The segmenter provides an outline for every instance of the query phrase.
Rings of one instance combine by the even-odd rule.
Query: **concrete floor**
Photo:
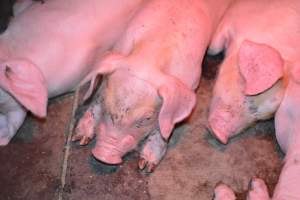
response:
[[[205,127],[207,123],[207,109],[211,96],[217,60],[209,59],[205,61],[204,76],[197,92],[198,100],[198,105],[190,118],[177,127],[171,139],[167,155],[153,174],[146,174],[137,170],[137,162],[138,156],[137,152],[133,152],[126,156],[125,162],[119,166],[108,166],[100,163],[91,156],[90,150],[93,145],[82,147],[75,143],[69,143],[68,138],[70,131],[70,123],[72,129],[72,110],[74,98],[72,94],[63,96],[50,101],[47,120],[38,120],[33,117],[29,116],[17,135],[8,146],[0,147],[0,200],[49,200],[56,199],[75,200],[79,199],[92,200],[100,199],[105,200],[184,200],[212,200],[213,188],[221,181],[231,186],[238,193],[238,199],[244,199],[250,178],[256,176],[265,179],[270,190],[273,191],[280,172],[282,155],[279,151],[274,136],[274,126],[272,120],[260,123],[234,138],[226,146],[219,143],[208,133]]]

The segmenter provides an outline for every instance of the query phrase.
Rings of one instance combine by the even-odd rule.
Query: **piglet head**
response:
[[[32,63],[27,60],[23,59],[17,59],[0,63],[0,86],[2,90],[3,90],[16,99],[23,106],[34,114],[39,117],[46,117],[46,109],[48,96],[46,80],[45,82],[44,77],[38,68]]]
[[[121,157],[126,153],[134,149],[140,140],[142,140],[152,129],[157,127],[157,122],[158,110],[160,105],[160,101],[157,96],[156,90],[148,83],[126,72],[126,70],[119,69],[112,74],[106,77],[101,86],[101,107],[103,111],[100,123],[99,132],[100,134],[97,141],[97,146],[93,151],[93,155],[102,161],[107,163],[116,164],[122,162]]]
[[[214,135],[223,143],[227,143],[229,137],[233,136],[257,121],[267,119],[273,116],[274,112],[277,110],[284,95],[286,85],[282,78],[284,74],[284,62],[277,50],[267,45],[253,42],[246,40],[241,45],[239,51],[233,52],[229,52],[220,68],[216,83],[214,88],[212,102],[210,106],[209,119],[209,124]]]
[[[104,162],[111,164],[116,164],[122,162],[122,156],[136,147],[140,141],[144,139],[153,132],[159,130],[163,138],[168,139],[175,124],[189,115],[195,104],[195,94],[187,88],[178,80],[173,77],[157,72],[147,73],[143,72],[139,73],[131,67],[133,63],[128,63],[127,58],[123,58],[112,71],[105,76],[101,86],[100,102],[103,113],[100,121],[99,130],[99,136],[95,147],[92,152],[95,157]],[[105,66],[101,69],[105,71]]]

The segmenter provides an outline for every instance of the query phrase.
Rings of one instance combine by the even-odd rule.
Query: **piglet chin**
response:
[[[104,147],[103,148],[99,147],[97,147],[92,150],[92,152],[93,156],[97,159],[107,164],[118,164],[122,163],[121,153],[116,150],[112,149],[108,149]]]

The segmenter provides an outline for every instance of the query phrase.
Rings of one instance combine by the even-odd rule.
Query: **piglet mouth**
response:
[[[122,152],[113,147],[110,146],[112,145],[106,144],[100,144],[102,145],[97,145],[92,151],[93,156],[98,160],[104,163],[114,165],[121,164],[122,162]]]

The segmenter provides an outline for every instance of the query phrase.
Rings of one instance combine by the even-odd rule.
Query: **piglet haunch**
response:
[[[219,72],[213,92],[213,96],[209,112],[209,124],[214,135],[223,143],[227,143],[228,139],[236,135],[257,121],[268,119],[275,115],[276,138],[281,148],[286,154],[283,168],[272,198],[274,200],[300,200],[299,186],[300,182],[300,167],[299,163],[300,157],[300,111],[298,107],[300,100],[299,70],[300,42],[300,28],[299,24],[300,16],[300,1],[294,0],[283,1],[274,0],[271,5],[269,0],[238,0],[233,3],[224,16],[213,38],[209,49],[209,53],[217,53],[226,47],[226,56],[220,67]],[[256,178],[251,181],[251,186],[247,200],[266,200],[270,199],[265,183],[260,178]],[[221,186],[215,189],[216,195],[215,200],[236,199],[232,196],[227,199],[228,187]],[[274,12],[281,20],[274,18]]]
[[[198,85],[201,73],[201,62],[211,36],[229,1],[209,1],[189,0],[185,1],[177,0],[154,0],[148,2],[133,19],[123,36],[110,53],[105,56],[99,63],[98,68],[88,76],[87,80],[91,80],[91,86],[87,93],[87,97],[91,94],[97,79],[96,74],[104,75],[100,88],[97,92],[97,99],[87,111],[79,122],[73,140],[80,140],[80,144],[85,144],[96,135],[92,127],[96,127],[98,135],[96,145],[92,152],[95,157],[104,162],[111,164],[120,163],[124,154],[136,148],[140,141],[144,142],[140,155],[139,168],[151,172],[164,156],[167,148],[167,143],[175,124],[189,116],[195,104],[196,100],[194,91]]]

